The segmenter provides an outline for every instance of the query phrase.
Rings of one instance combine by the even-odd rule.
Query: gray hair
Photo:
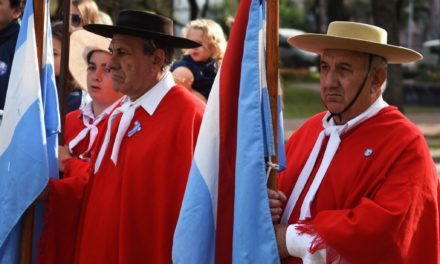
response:
[[[374,55],[373,53],[372,58],[372,67],[382,69],[386,71],[387,73],[388,65],[387,60],[383,57],[378,55]],[[381,87],[381,90],[382,94],[385,90],[387,85],[387,81],[386,78]]]
[[[164,45],[159,42],[155,40],[149,39],[143,39],[143,50],[144,54],[149,55],[147,54],[152,54],[155,50],[160,49],[164,50],[165,54],[164,64],[162,66],[162,70],[163,70],[169,66],[170,66],[173,61],[174,53],[174,48]]]

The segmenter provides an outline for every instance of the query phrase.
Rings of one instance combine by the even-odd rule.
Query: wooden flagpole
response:
[[[266,50],[267,48],[266,58],[267,82],[270,100],[274,138],[275,155],[271,157],[272,163],[277,164],[278,160],[277,150],[278,146],[278,75],[278,60],[279,38],[278,34],[279,22],[279,0],[267,0],[267,15],[266,38]],[[268,184],[268,188],[275,190],[277,190],[277,182],[278,170],[272,169],[269,175]]]
[[[69,74],[68,63],[69,59],[70,47],[70,14],[71,0],[63,0],[63,32],[61,52],[60,70],[60,74],[59,83],[58,82],[57,87],[59,98],[59,107],[61,126],[61,132],[58,138],[59,145],[64,145],[65,118],[65,115],[67,107],[67,99],[68,95],[67,82]]]
[[[32,264],[32,252],[33,236],[34,224],[35,204],[32,204],[26,211],[23,216],[22,228],[21,243],[20,264]],[[34,10],[35,32],[36,36],[37,54],[40,76],[42,69],[43,40],[45,31],[44,28],[45,15],[44,9],[45,5],[43,0],[37,0],[33,2],[34,6]]]

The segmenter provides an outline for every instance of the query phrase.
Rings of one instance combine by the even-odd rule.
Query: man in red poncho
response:
[[[108,119],[108,124],[103,133],[99,133],[91,160],[92,172],[83,197],[77,230],[74,256],[56,256],[51,259],[45,257],[45,252],[41,252],[40,262],[73,263],[171,263],[172,238],[177,221],[204,109],[204,103],[183,87],[175,84],[168,67],[173,60],[173,48],[193,48],[201,45],[188,39],[173,36],[173,22],[168,18],[148,12],[125,10],[120,13],[116,26],[93,24],[83,26],[87,31],[112,39],[109,49],[112,55],[107,65],[112,75],[113,89],[127,95],[120,107],[116,108]]]
[[[285,263],[440,263],[439,218],[439,179],[427,145],[421,132],[393,106],[389,106],[381,97],[387,76],[387,65],[415,61],[423,58],[420,54],[410,49],[386,44],[387,34],[385,30],[371,25],[349,22],[334,22],[329,25],[327,34],[304,34],[288,39],[291,45],[321,55],[320,72],[321,97],[327,111],[316,115],[310,119],[292,135],[287,144],[287,170],[279,175],[278,188],[289,197],[285,199],[280,192],[270,191],[272,205],[283,203],[282,209],[273,210],[275,218],[280,217],[282,222],[275,226],[280,255]]]

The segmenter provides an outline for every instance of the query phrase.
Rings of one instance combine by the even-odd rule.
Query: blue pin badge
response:
[[[5,62],[1,61],[0,62],[0,75],[2,75],[6,74],[8,70],[8,66]]]
[[[367,148],[364,153],[364,156],[367,157],[371,156],[373,152],[374,151],[370,148]]]
[[[141,130],[141,125],[139,121],[135,121],[133,127],[128,133],[127,136],[128,134],[128,137],[134,136],[133,135]]]

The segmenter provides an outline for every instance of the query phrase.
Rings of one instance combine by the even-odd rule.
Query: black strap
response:
[[[340,122],[342,119],[341,115],[347,111],[355,102],[358,98],[365,84],[368,77],[368,75],[371,69],[373,56],[374,55],[368,54],[368,62],[367,69],[364,76],[363,80],[359,86],[355,95],[351,101],[342,111],[338,113],[334,113],[330,112],[330,114],[328,118],[327,119],[327,123],[332,117],[337,116],[339,119]]]

